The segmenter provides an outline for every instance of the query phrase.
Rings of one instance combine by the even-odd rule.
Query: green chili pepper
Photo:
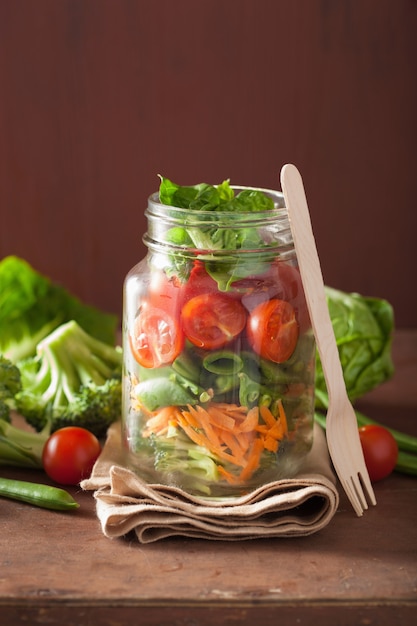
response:
[[[79,505],[68,492],[62,489],[47,485],[5,478],[0,478],[0,496],[21,501],[43,508],[55,510],[72,510],[78,508]]]

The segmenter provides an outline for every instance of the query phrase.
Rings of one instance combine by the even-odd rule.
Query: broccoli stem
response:
[[[55,330],[38,345],[37,353],[42,360],[42,365],[36,377],[42,386],[45,372],[49,372],[49,384],[43,395],[46,400],[53,399],[52,406],[57,407],[74,402],[80,390],[80,386],[92,383],[98,386],[103,385],[111,377],[114,370],[121,366],[121,354],[117,353],[113,348],[89,335],[75,321],[70,321]]]
[[[112,374],[114,370],[120,367],[122,358],[120,353],[115,352],[114,347],[99,341],[87,333],[74,321],[70,321],[57,329],[38,345],[38,353],[47,352],[52,361],[50,365],[55,365],[57,369],[65,371],[68,378],[68,382],[71,387],[78,385],[80,380],[84,384],[91,382],[97,385],[102,385]]]
[[[42,469],[42,454],[44,446],[49,436],[49,427],[38,433],[23,430],[0,418],[0,465],[5,465],[26,468]]]

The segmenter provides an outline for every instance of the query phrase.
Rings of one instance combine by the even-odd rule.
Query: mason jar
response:
[[[268,482],[294,476],[312,446],[314,405],[315,344],[282,192],[231,186],[235,195],[244,194],[249,201],[253,192],[269,198],[270,208],[255,211],[193,210],[162,204],[158,192],[149,197],[147,210],[146,257],[130,270],[124,284],[123,341],[124,361],[122,431],[127,465],[147,482],[177,486],[192,494],[208,497],[224,497],[240,495]]]

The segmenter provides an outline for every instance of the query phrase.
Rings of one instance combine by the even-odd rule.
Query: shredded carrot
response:
[[[217,468],[220,475],[227,480],[230,484],[235,485],[239,484],[240,482],[240,478],[232,473],[226,470],[222,465],[218,465]]]
[[[211,449],[219,449],[221,446],[221,442],[215,430],[212,425],[211,421],[211,417],[209,413],[200,406],[195,407],[189,407],[198,421],[200,425],[203,429],[207,437],[211,444]]]
[[[262,418],[268,427],[272,427],[275,424],[276,420],[274,416],[268,407],[264,405],[262,405],[259,409]]]
[[[240,480],[243,481],[249,479],[259,466],[260,462],[260,457],[264,448],[264,444],[260,438],[256,438],[253,443],[250,450],[246,465],[242,470],[239,476]]]
[[[244,420],[239,424],[238,428],[238,432],[249,432],[255,430],[258,424],[259,418],[258,407],[254,407],[248,411],[246,416]]]
[[[191,440],[198,445],[206,448],[210,450],[210,442],[204,434],[190,426],[184,416],[180,415],[179,418],[179,423],[182,428]]]
[[[263,444],[265,449],[271,452],[276,453],[278,449],[279,444],[278,440],[272,437],[268,434],[263,440]]]
[[[245,433],[240,433],[236,435],[236,439],[238,442],[241,450],[243,454],[246,454],[252,442],[256,435],[256,431]]]
[[[200,426],[198,419],[197,419],[190,409],[189,411],[184,410],[181,413],[183,417],[187,420],[188,424],[194,428],[199,428]]]
[[[219,458],[218,470],[221,477],[232,484],[241,483],[249,479],[258,468],[263,451],[277,452],[281,441],[288,436],[288,427],[286,415],[281,400],[277,402],[278,415],[277,418],[267,406],[248,408],[232,404],[210,402],[205,407],[188,405],[184,410],[174,406],[165,407],[150,415],[143,433],[146,438],[149,434],[163,435],[172,424],[181,428],[194,443],[206,449]],[[222,462],[227,462],[239,468],[240,474],[234,474],[223,467]]]
[[[236,424],[236,420],[228,415],[216,406],[210,406],[207,410],[211,420],[212,424],[213,424],[225,430],[232,431],[234,430]]]
[[[240,405],[224,403],[214,403],[214,401],[211,405],[223,411],[227,414],[231,415],[235,415],[237,413],[243,415],[241,416],[245,416],[247,412],[247,407],[242,406]]]
[[[146,427],[143,432],[143,436],[146,437],[150,436],[150,434],[160,434],[165,433],[168,429],[169,425],[173,422],[177,422],[179,411],[175,406],[168,406],[163,408],[149,418],[146,423]]]
[[[238,439],[234,435],[227,431],[224,431],[222,434],[223,443],[230,451],[233,456],[243,464],[245,463],[244,456],[243,452],[239,444]]]
[[[279,417],[283,428],[284,436],[288,436],[288,425],[285,411],[281,400],[278,400],[278,403]]]

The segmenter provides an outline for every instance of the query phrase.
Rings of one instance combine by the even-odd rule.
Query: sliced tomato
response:
[[[218,293],[203,293],[192,298],[185,303],[182,310],[182,324],[185,335],[194,345],[208,350],[221,348],[237,337],[245,327],[247,316],[246,311],[239,301],[231,298],[224,294]]]
[[[242,296],[241,300],[246,309],[250,312],[254,310],[260,303],[269,301],[273,298],[287,301],[293,306],[295,313],[301,332],[307,330],[311,325],[301,278],[298,268],[285,261],[275,260],[270,266],[267,272],[240,280],[233,283],[232,288],[241,292]]]
[[[264,358],[274,362],[279,363],[286,361],[292,354],[297,344],[299,333],[294,307],[287,301],[274,298],[266,302],[261,303],[255,307],[248,318],[247,329],[248,340],[255,352]]]
[[[130,342],[132,353],[139,364],[147,368],[154,368],[171,363],[180,353],[184,344],[184,336],[180,327],[175,317],[168,312],[160,308],[156,308],[146,303],[142,305],[138,315],[135,320],[133,329],[130,335]]]

